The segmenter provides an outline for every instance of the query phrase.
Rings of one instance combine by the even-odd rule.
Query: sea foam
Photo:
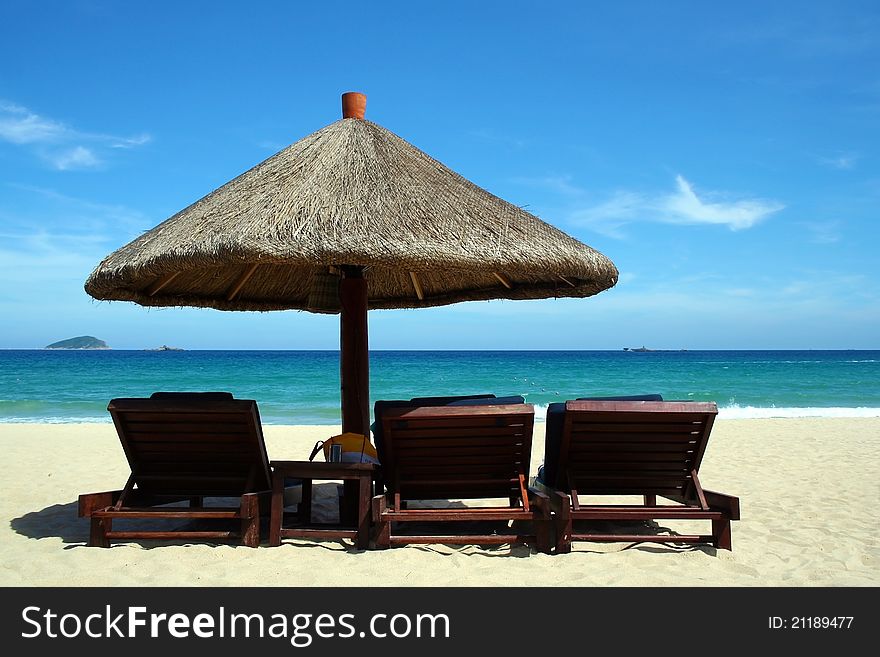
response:
[[[727,406],[719,407],[718,419],[754,419],[818,417],[829,418],[880,417],[880,408],[870,407],[770,407],[742,406],[734,404]],[[542,422],[546,420],[547,405],[535,404],[535,421]]]
[[[795,418],[818,417],[827,418],[880,417],[880,408],[866,407],[767,407],[742,406],[734,405],[719,408],[719,419],[757,419],[780,418]]]

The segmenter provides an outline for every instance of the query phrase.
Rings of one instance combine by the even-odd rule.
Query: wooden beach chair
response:
[[[374,541],[379,548],[416,543],[477,544],[533,543],[539,551],[550,553],[552,525],[548,495],[527,489],[534,416],[533,406],[524,404],[501,405],[388,408],[383,414],[383,468],[387,492],[373,497]],[[487,500],[497,498],[507,500],[507,506],[445,506],[441,508],[415,508],[413,502],[444,500]],[[469,524],[474,522],[504,524],[500,531],[492,533],[464,533],[460,530],[437,532],[435,522],[448,529],[452,523]],[[425,522],[426,532],[418,535],[395,532],[399,524]]]
[[[264,497],[264,512],[268,514],[268,502],[271,491],[271,475],[256,402],[252,400],[237,400],[227,393],[158,393],[152,398],[122,398],[112,400],[108,407],[132,473],[122,490],[80,495],[78,514],[91,520],[89,546],[109,547],[111,540],[146,539],[239,539],[244,546],[258,547],[260,538],[260,496]],[[113,530],[113,520],[200,520],[233,525],[223,530]],[[211,497],[237,498],[237,505],[229,507],[205,506],[204,499]],[[188,506],[172,505],[184,501]]]
[[[485,394],[477,394],[446,396],[416,397],[406,400],[377,400],[374,405],[374,421],[371,427],[374,446],[376,447],[380,464],[383,460],[384,454],[383,423],[383,416],[386,411],[397,408],[411,408],[427,406],[446,406],[496,404],[516,404],[525,403],[522,396],[498,398],[494,394],[488,393]],[[381,467],[375,479],[376,494],[384,492],[384,482]]]
[[[716,403],[633,401],[568,401],[566,405],[555,479],[544,483],[556,489],[551,497],[556,523],[556,553],[570,552],[572,541],[710,543],[718,548],[731,549],[730,521],[740,518],[739,498],[702,489],[698,471],[717,412]],[[682,520],[710,520],[712,529],[708,535],[661,535],[623,533],[573,532],[574,521],[644,521],[657,519]],[[638,495],[644,503],[631,505],[581,503],[578,496]],[[657,504],[658,496],[673,503]]]

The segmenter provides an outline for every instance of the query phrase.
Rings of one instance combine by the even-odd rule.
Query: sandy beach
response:
[[[7,586],[340,586],[539,586],[875,586],[880,584],[880,554],[877,537],[880,515],[876,504],[880,490],[880,418],[809,418],[801,419],[720,420],[716,423],[700,473],[704,487],[741,497],[742,520],[733,524],[733,552],[708,547],[578,543],[571,554],[555,556],[532,553],[528,547],[410,546],[384,551],[355,552],[343,541],[288,541],[280,547],[256,549],[224,544],[125,543],[108,549],[87,548],[88,522],[76,516],[78,494],[121,488],[129,472],[112,424],[0,424],[0,445],[7,460],[0,506],[4,523],[0,535],[0,584]],[[338,433],[338,426],[265,426],[269,459],[305,459],[315,441]],[[535,429],[532,474],[542,459],[544,426]],[[329,509],[331,484],[320,504]]]

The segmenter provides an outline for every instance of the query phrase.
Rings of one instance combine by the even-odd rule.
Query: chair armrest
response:
[[[380,521],[382,513],[387,509],[387,497],[383,494],[373,495],[371,500],[372,520],[375,524]]]
[[[707,502],[710,508],[718,509],[723,511],[729,516],[731,520],[740,520],[740,501],[738,497],[712,491],[703,490]]]
[[[530,505],[539,511],[541,515],[542,515],[549,519],[551,512],[550,498],[546,493],[529,485],[528,492]]]
[[[115,505],[122,493],[121,489],[120,490],[110,491],[95,493],[83,494],[78,497],[78,517],[90,517],[94,511],[100,510]]]

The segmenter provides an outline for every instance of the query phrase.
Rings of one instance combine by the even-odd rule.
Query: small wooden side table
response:
[[[356,549],[366,549],[369,545],[370,507],[372,484],[377,468],[374,464],[301,461],[272,461],[272,492],[269,546],[279,546],[282,538],[353,538]],[[316,524],[311,523],[311,482],[315,480],[341,480],[347,484],[351,482],[347,489],[357,488],[357,503],[354,526],[346,526],[343,512],[340,525]],[[283,493],[284,481],[286,477],[301,479],[303,483],[302,499],[298,508],[298,521],[296,526],[284,527]],[[349,499],[347,506],[355,508]]]

